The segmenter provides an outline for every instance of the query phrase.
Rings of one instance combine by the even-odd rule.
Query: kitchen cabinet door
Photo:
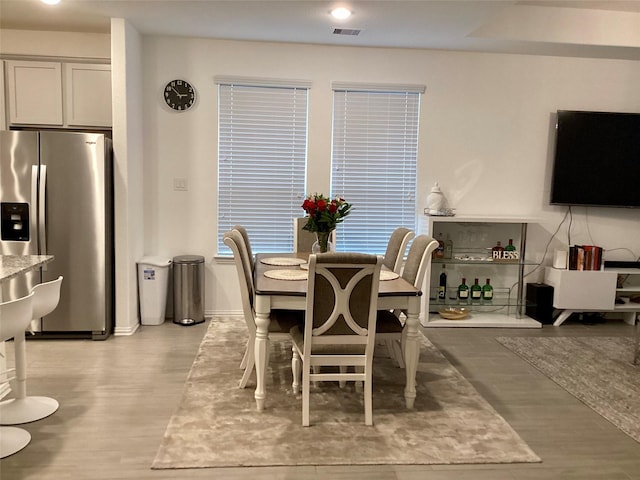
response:
[[[111,66],[104,64],[85,64],[65,63],[65,114],[66,124],[70,126],[87,126],[108,127],[112,126]]]
[[[62,81],[61,64],[57,62],[6,61],[7,77],[9,121],[12,124],[41,125],[63,125],[62,92]]]

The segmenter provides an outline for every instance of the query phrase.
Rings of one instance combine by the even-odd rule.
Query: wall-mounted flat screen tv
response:
[[[640,113],[621,113],[557,110],[557,116],[554,161],[551,182],[551,204],[614,207],[640,207]]]

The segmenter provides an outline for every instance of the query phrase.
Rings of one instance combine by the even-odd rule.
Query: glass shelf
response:
[[[521,260],[507,260],[477,259],[455,259],[457,258],[448,259],[432,258],[432,264],[444,264],[467,265],[486,265],[493,266],[497,265],[502,266],[510,266],[529,265],[534,266],[539,264],[533,262],[529,262]]]
[[[431,312],[437,312],[442,307],[463,307],[471,310],[488,311],[499,308],[508,307],[518,308],[527,305],[527,301],[519,301],[514,292],[509,292],[509,289],[502,289],[494,288],[494,295],[492,300],[472,300],[462,301],[456,298],[452,298],[440,299],[437,298],[437,289],[431,292],[429,303]],[[449,293],[453,294],[453,291]],[[533,304],[528,305],[532,306]]]

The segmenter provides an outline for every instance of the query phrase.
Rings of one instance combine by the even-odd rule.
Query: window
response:
[[[218,221],[218,251],[221,256],[230,256],[231,252],[223,242],[223,234],[237,224],[243,225],[250,235],[252,249],[256,252],[288,252],[293,250],[293,218],[301,216],[302,212],[300,206],[304,197],[307,150],[308,84],[291,85],[284,82],[268,82],[234,81],[217,78],[219,86]]]
[[[357,251],[384,255],[390,234],[398,225],[416,230],[416,193],[417,149],[420,96],[425,87],[362,86],[342,84],[334,84],[332,167],[332,194],[344,197],[353,207],[351,213],[339,227],[337,249],[343,251]]]

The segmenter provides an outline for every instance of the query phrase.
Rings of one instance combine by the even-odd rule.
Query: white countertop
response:
[[[55,258],[51,255],[0,255],[0,282],[10,279],[22,273],[38,268],[43,265],[50,262]]]

